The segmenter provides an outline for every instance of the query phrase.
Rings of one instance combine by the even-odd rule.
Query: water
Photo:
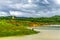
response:
[[[42,40],[60,40],[60,30],[40,30],[41,34],[40,32],[39,38]]]
[[[38,28],[34,28],[40,30],[40,33],[38,37],[37,35],[37,40],[56,40],[60,40],[60,27],[36,27]],[[40,38],[41,39],[39,39],[39,38]]]
[[[34,28],[40,31],[40,33],[32,35],[25,36],[23,37],[24,36],[20,37],[13,37],[1,38],[0,40],[60,40],[60,27],[36,27],[38,28]]]
[[[49,27],[44,26],[46,27],[41,26],[43,27],[37,27],[34,29],[45,30],[60,30],[60,27],[59,26],[53,27],[55,26],[49,26],[51,27],[47,26]]]

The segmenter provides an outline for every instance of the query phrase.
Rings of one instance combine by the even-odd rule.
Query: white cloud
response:
[[[44,0],[46,4],[49,4],[48,0]]]
[[[8,13],[4,12],[0,12],[0,16],[8,16]]]
[[[32,0],[28,0],[29,3],[32,3]]]
[[[50,4],[49,0],[43,0],[43,2],[40,1],[42,0],[28,0],[30,1],[24,0],[0,0],[0,11],[2,11],[4,12],[0,12],[0,16],[3,15],[9,15],[7,14],[9,13],[3,11],[6,11],[10,12],[11,15],[20,16],[30,17],[34,17],[47,16],[48,17],[56,15],[60,15],[60,6],[58,9],[58,6],[54,5]],[[49,3],[50,5],[45,5]],[[12,12],[12,10],[13,10],[13,11]]]
[[[18,11],[10,11],[10,14],[14,16],[19,16],[23,15],[23,13]]]
[[[17,4],[19,3],[15,4],[13,4],[7,5],[11,8],[18,9],[22,8],[23,4]]]
[[[31,9],[36,8],[39,6],[35,4],[27,4],[17,3],[15,4],[9,4],[8,7],[16,9],[29,9],[27,8]]]
[[[34,4],[25,4],[25,5],[21,7],[26,8],[33,8],[38,6]]]

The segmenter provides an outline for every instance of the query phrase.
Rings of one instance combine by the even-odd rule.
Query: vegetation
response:
[[[2,19],[4,20],[0,20],[0,37],[13,36],[19,36],[26,35],[35,34],[39,32],[33,30],[27,29],[27,25],[23,24],[21,26],[20,22],[16,22],[16,20],[10,20]]]
[[[13,16],[9,16],[5,17],[0,17],[0,37],[9,36],[13,36],[26,35],[38,33],[39,32],[37,32],[33,30],[27,29],[27,27],[35,27],[45,25],[55,24],[59,24],[60,26],[60,16],[47,17],[34,18],[30,17],[31,18],[21,17],[15,17],[15,19],[11,19],[12,17]]]
[[[19,22],[20,24],[22,24],[22,25],[25,24],[25,25],[33,24],[34,23],[34,24],[38,24],[38,25],[44,25],[45,23],[46,25],[50,25],[50,24],[60,24],[60,16],[57,15],[52,17],[39,17],[39,18],[32,18],[32,17],[15,17],[15,19],[14,19],[16,22]],[[7,17],[0,17],[0,20],[11,20],[12,16],[7,16]],[[18,23],[17,24],[18,24]]]

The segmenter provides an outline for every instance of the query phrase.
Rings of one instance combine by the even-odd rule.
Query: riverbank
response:
[[[32,35],[23,36],[19,37],[21,36],[9,37],[0,38],[0,40],[60,40],[60,30],[40,30],[41,33],[36,34]]]
[[[27,29],[27,26],[23,23],[22,25],[20,22],[16,22],[16,20],[11,20],[13,21],[7,20],[0,20],[0,37],[4,37],[13,36],[21,36],[34,34],[38,33],[38,32],[33,30]]]

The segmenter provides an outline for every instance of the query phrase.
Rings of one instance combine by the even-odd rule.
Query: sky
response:
[[[60,15],[60,0],[0,0],[0,16],[11,16],[24,17],[50,17],[56,15]]]

